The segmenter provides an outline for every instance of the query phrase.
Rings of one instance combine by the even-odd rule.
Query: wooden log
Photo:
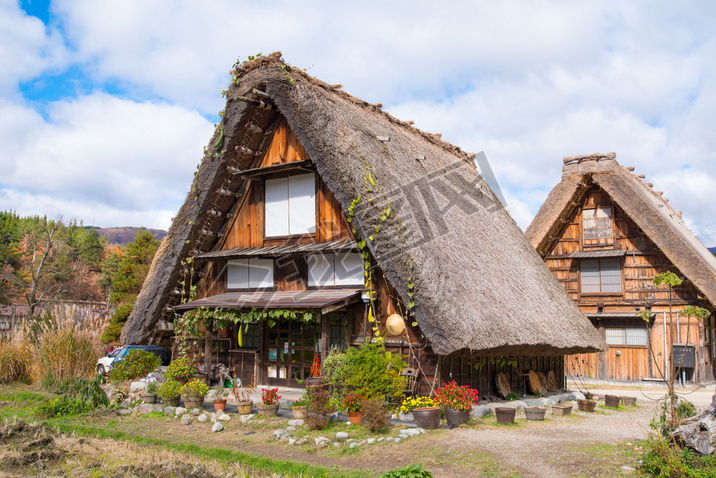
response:
[[[710,406],[700,414],[685,420],[682,425],[675,430],[671,435],[677,438],[686,446],[702,454],[712,454],[716,452],[716,394],[714,394]]]

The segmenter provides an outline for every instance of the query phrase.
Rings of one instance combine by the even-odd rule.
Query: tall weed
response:
[[[31,347],[26,341],[18,344],[4,341],[0,342],[0,383],[4,384],[17,381],[31,382],[31,368],[32,360]]]
[[[42,335],[37,350],[35,364],[37,368],[36,376],[40,378],[44,387],[51,388],[59,385],[67,379],[76,378],[91,378],[94,374],[95,366],[99,355],[92,339],[88,334],[68,328],[67,329],[49,330]]]

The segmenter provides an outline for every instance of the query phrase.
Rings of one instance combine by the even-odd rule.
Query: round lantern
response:
[[[398,314],[392,314],[386,319],[386,323],[387,331],[389,335],[398,335],[402,333],[405,329],[405,322],[403,318]]]

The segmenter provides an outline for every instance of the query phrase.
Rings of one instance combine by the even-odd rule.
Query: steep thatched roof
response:
[[[389,281],[405,303],[411,302],[409,281],[414,282],[415,317],[421,329],[439,355],[467,349],[493,355],[574,353],[597,350],[602,344],[595,330],[568,297],[475,169],[471,154],[396,119],[379,109],[284,64],[278,54],[256,59],[235,71],[237,84],[230,89],[223,122],[225,153],[205,155],[196,178],[196,191],[189,194],[157,256],[123,334],[123,341],[145,341],[167,306],[178,302],[171,292],[182,279],[182,260],[195,250],[210,252],[227,220],[206,213],[210,209],[224,212],[234,210],[248,183],[231,174],[230,166],[245,169],[256,166],[272,125],[282,114],[345,212],[359,196],[352,223]],[[216,194],[220,188],[237,193],[231,196]],[[210,145],[218,140],[218,130]]]
[[[680,211],[675,211],[661,193],[653,190],[651,184],[646,183],[639,177],[616,161],[614,153],[565,157],[561,182],[552,190],[526,232],[526,237],[542,256],[548,255],[567,222],[561,220],[571,216],[592,183],[603,189],[667,257],[707,298],[712,304],[716,304],[716,259],[685,225]]]

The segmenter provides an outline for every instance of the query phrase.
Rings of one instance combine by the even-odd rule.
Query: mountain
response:
[[[711,252],[712,252],[712,254],[716,255],[716,247],[711,247],[707,249]]]
[[[133,241],[136,234],[140,229],[139,227],[115,227],[113,228],[96,228],[98,235],[107,237],[108,243],[113,244],[124,245]],[[160,240],[164,238],[167,234],[164,230],[148,229],[156,239]]]

